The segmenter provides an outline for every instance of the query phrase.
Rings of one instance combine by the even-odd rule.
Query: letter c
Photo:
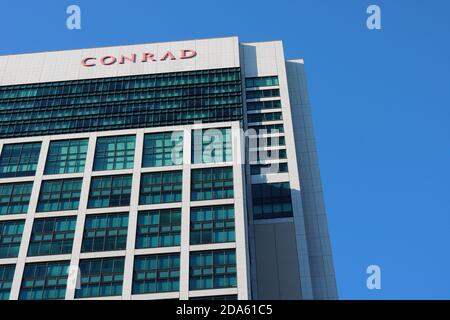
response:
[[[95,61],[97,59],[94,57],[89,57],[85,58],[81,60],[81,64],[85,67],[92,67],[96,65],[96,63],[94,62],[90,64],[88,64],[88,61],[91,60]]]

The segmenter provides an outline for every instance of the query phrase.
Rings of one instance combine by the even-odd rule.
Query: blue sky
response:
[[[450,299],[450,80],[450,0],[413,1],[315,0],[275,1],[117,1],[42,1],[10,1],[0,12],[1,43],[0,54],[7,54],[77,48],[238,35],[242,41],[259,41],[280,39],[284,41],[286,58],[305,58],[311,99],[340,297],[346,299]],[[382,30],[370,32],[366,27],[366,9],[370,3],[380,5],[382,14]],[[376,264],[382,268],[382,290],[372,292],[366,288],[366,266]],[[78,4],[82,11],[82,30],[66,30],[66,7],[71,4]]]

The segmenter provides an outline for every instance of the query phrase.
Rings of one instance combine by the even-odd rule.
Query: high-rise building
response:
[[[237,37],[221,38],[0,56],[0,299],[336,299],[337,290],[303,64],[303,60],[285,60],[281,41],[241,43]]]

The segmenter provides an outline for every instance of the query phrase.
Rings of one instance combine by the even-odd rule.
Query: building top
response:
[[[189,71],[239,67],[239,41],[237,37],[220,38],[167,42],[94,48],[33,53],[0,56],[0,86],[48,82],[99,78],[145,74]]]

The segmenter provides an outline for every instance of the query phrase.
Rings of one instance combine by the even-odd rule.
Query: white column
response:
[[[249,292],[250,292],[249,262],[247,226],[247,212],[245,203],[245,192],[244,188],[245,184],[245,179],[243,169],[245,156],[244,149],[243,136],[241,133],[239,122],[233,122],[232,127],[232,135],[233,173],[234,195],[235,226],[236,248],[237,285],[238,289],[238,300],[246,300],[250,298]]]
[[[134,163],[132,181],[130,205],[128,220],[127,242],[126,251],[124,271],[123,290],[122,298],[127,300],[131,299],[132,290],[133,272],[135,248],[136,234],[137,230],[138,212],[140,186],[142,159],[143,155],[144,135],[144,129],[139,129],[136,134],[135,147]]]
[[[183,180],[182,185],[182,201],[181,224],[181,237],[180,268],[180,300],[187,300],[189,296],[189,256],[190,234],[190,206],[191,174],[191,126],[186,126],[184,130],[183,139],[183,169],[182,176]]]
[[[71,268],[78,268],[80,257],[82,242],[87,207],[93,166],[95,151],[97,133],[91,133],[89,136],[89,140],[85,164],[85,168],[83,176],[82,186],[75,230],[72,251],[72,255],[70,263]],[[70,285],[70,280],[68,282],[65,299],[70,300],[74,299],[75,293],[75,288]],[[81,274],[77,272],[74,277],[80,278]]]
[[[23,231],[15,272],[10,293],[10,300],[17,300],[19,296],[20,288],[28,250],[33,224],[35,214],[39,196],[40,189],[46,161],[50,138],[45,136],[42,141],[40,153],[35,174],[35,179],[33,185],[28,209]]]

